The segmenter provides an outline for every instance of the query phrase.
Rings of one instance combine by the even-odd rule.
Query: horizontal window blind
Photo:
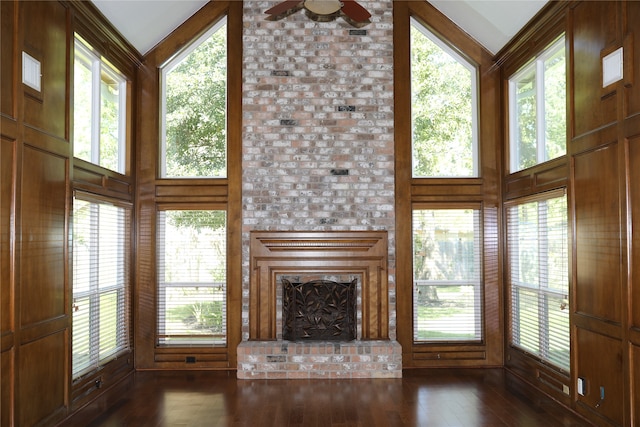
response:
[[[226,297],[227,293],[226,274],[226,212],[222,210],[167,210],[158,212],[157,244],[158,248],[158,343],[162,345],[181,346],[226,344]]]
[[[130,348],[129,325],[129,267],[131,210],[127,207],[116,206],[100,201],[84,200],[75,196],[73,208],[73,299],[72,344],[73,352],[72,371],[75,378],[100,366],[117,356],[121,352]]]
[[[516,204],[507,207],[507,225],[509,276],[511,293],[510,298],[511,311],[510,334],[511,344],[524,350],[558,367],[568,371],[570,366],[569,354],[570,346],[568,291],[567,212],[566,196],[562,196]]]
[[[482,338],[481,246],[480,211],[475,209],[433,209],[433,210],[413,210],[413,269],[414,289],[413,294],[414,342],[442,341],[478,341]]]

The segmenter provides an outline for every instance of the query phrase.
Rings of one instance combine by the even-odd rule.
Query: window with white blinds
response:
[[[567,195],[555,193],[547,196],[548,198],[515,203],[507,207],[508,260],[510,287],[510,336],[511,344],[548,362],[568,372],[570,365],[570,330],[569,325],[567,227]]]
[[[120,206],[77,193],[74,198],[73,211],[73,278],[72,367],[73,377],[76,378],[101,366],[122,352],[130,349],[129,301],[130,285],[129,274],[131,210],[129,206]]]
[[[480,209],[413,209],[413,273],[414,287],[413,296],[414,342],[448,341],[480,341],[482,336],[481,236]]]
[[[158,214],[157,234],[158,256],[158,345],[181,346],[226,344],[226,238],[227,234],[225,210],[160,210]]]

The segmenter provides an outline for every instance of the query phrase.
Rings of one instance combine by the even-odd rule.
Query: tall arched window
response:
[[[396,1],[394,5],[394,46],[396,225],[397,338],[403,349],[403,367],[449,366],[482,366],[500,364],[505,336],[496,314],[500,310],[499,249],[498,223],[500,190],[499,185],[500,162],[499,149],[499,72],[490,53],[444,16],[428,2]]]
[[[449,341],[479,341],[482,337],[481,239],[482,234],[480,205],[448,206],[414,203],[412,212],[413,278],[413,341],[418,342]],[[416,19],[412,18],[410,29],[412,156],[412,178],[462,178],[478,176],[477,68]]]
[[[237,346],[241,339],[242,259],[241,219],[242,155],[242,2],[221,0],[208,2],[146,55],[138,73],[139,91],[139,137],[137,156],[137,240],[136,265],[137,293],[144,296],[135,301],[137,318],[142,328],[136,328],[136,362],[139,369],[187,367],[194,368],[235,368]]]
[[[227,101],[227,39],[226,18],[223,18],[190,45],[162,66],[161,76],[161,126],[160,174],[162,178],[225,178],[227,173],[226,113]]]
[[[157,328],[158,344],[162,346],[185,346],[209,344],[226,344],[227,278],[227,211],[225,205],[202,204],[186,206],[174,203],[168,207],[159,205],[156,224],[158,296]],[[161,67],[161,85],[160,178],[195,178],[222,179],[227,177],[227,18],[223,17],[185,48],[176,54]]]
[[[477,72],[476,67],[427,28],[415,19],[411,19],[411,93],[413,178],[478,177],[478,137]]]

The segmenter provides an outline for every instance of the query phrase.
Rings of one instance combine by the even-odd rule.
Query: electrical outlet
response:
[[[586,383],[584,378],[577,377],[577,393],[582,396],[585,396],[586,392]]]
[[[565,395],[569,395],[570,393],[570,389],[568,385],[564,384],[562,386],[563,392]]]
[[[605,391],[604,386],[600,386],[600,399],[596,405],[594,406],[597,408],[601,407],[601,406],[604,402],[605,395]]]

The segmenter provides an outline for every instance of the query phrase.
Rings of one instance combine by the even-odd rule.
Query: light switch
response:
[[[23,51],[22,54],[22,82],[26,85],[40,92],[41,90],[41,63],[37,60]]]
[[[603,88],[620,80],[623,78],[623,49],[621,46],[620,48],[606,56],[602,59],[603,81]]]

